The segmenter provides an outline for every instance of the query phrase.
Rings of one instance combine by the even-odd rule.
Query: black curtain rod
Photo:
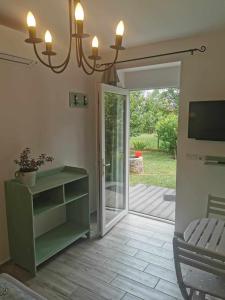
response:
[[[166,53],[160,54],[149,56],[142,57],[130,59],[118,61],[115,63],[118,64],[127,62],[138,61],[148,59],[167,56],[178,54],[189,53],[192,55],[194,55],[195,52],[201,52],[201,53],[205,52],[207,48],[204,45],[199,48],[188,49],[179,51]],[[103,63],[98,66],[100,67],[105,65],[109,65],[111,63]]]

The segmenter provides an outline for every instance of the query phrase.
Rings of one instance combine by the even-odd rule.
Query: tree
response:
[[[165,118],[168,114],[173,113],[177,114],[178,112],[179,96],[179,90],[174,88],[170,88],[166,89],[156,89],[149,92],[146,97],[142,100],[143,114],[142,120],[143,122],[143,132],[141,133],[151,133],[155,132],[157,123],[160,119]]]
[[[156,131],[161,142],[161,148],[166,151],[172,154],[176,157],[177,141],[178,116],[173,113],[168,115],[163,119],[159,120],[157,124],[156,125]]]
[[[141,91],[134,91],[130,93],[130,132],[131,136],[136,136],[141,134],[142,132],[143,134],[143,122],[144,104],[145,100],[144,97],[144,93]]]
[[[178,114],[179,96],[179,89],[173,88],[169,88],[165,89],[158,89],[152,90],[148,92],[138,91],[132,91],[130,94],[130,126],[131,136],[135,136],[139,135],[143,133],[152,133],[156,132],[156,125],[160,120],[165,118],[167,115],[172,113],[176,115]]]
[[[175,88],[168,88],[166,89],[162,89],[159,95],[159,100],[163,102],[164,102],[164,107],[167,107],[167,110],[176,114],[178,114],[179,103],[180,91],[179,89]]]

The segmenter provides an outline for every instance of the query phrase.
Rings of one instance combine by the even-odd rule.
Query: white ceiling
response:
[[[99,38],[101,48],[105,49],[103,45],[107,46],[113,43],[115,29],[116,25],[120,19],[124,20],[126,28],[124,40],[126,47],[130,47],[147,44],[153,42],[189,36],[197,34],[202,32],[209,31],[225,26],[225,0],[81,0],[85,10],[85,29],[92,34],[96,34]],[[66,35],[68,26],[67,5],[68,0],[0,0],[0,22],[6,24],[8,19],[8,23],[12,25],[13,21],[19,29],[19,24],[25,25],[26,14],[28,10],[32,10],[37,20],[39,26],[38,30],[42,36],[44,31],[47,27],[53,34],[54,40],[59,43],[65,43],[67,40]]]

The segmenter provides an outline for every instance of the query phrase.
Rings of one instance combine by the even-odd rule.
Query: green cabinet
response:
[[[38,266],[55,254],[85,235],[89,237],[90,233],[89,191],[88,173],[83,169],[65,166],[63,167],[42,172],[37,173],[37,184],[33,187],[29,187],[22,184],[15,180],[10,180],[5,183],[6,204],[9,240],[11,258],[17,264],[35,275]]]

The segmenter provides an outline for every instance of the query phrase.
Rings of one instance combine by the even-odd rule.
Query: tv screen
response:
[[[190,102],[189,107],[189,118],[188,133],[188,137],[200,140],[219,141],[225,141],[225,101],[198,101],[194,102]]]

